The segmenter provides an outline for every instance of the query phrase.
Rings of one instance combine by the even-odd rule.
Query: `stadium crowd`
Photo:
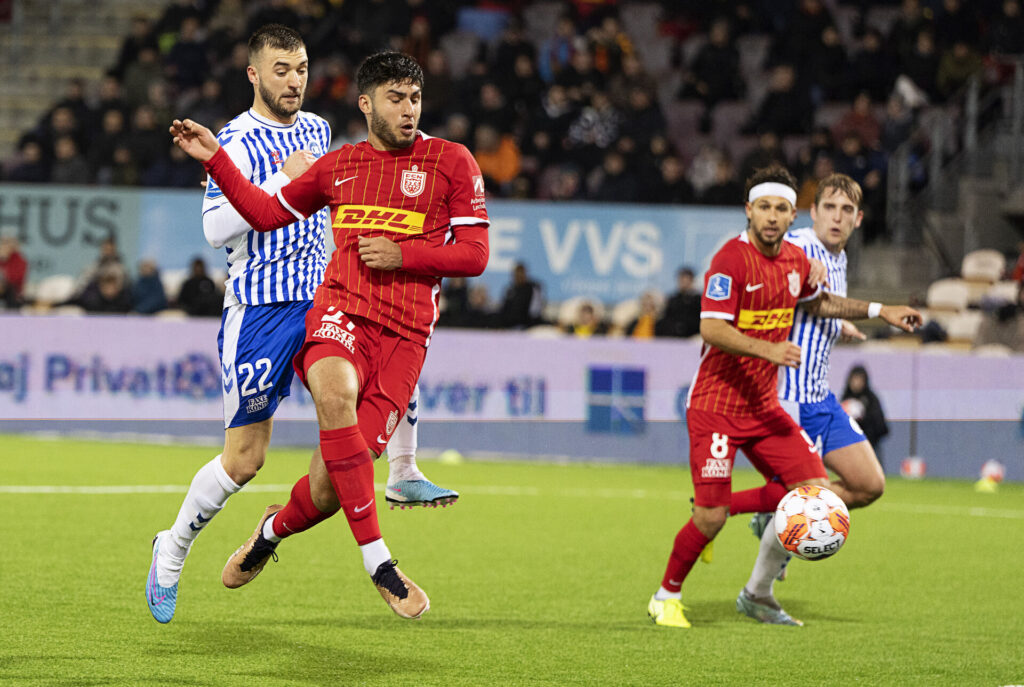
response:
[[[372,0],[356,3],[321,0],[173,0],[158,18],[136,17],[115,61],[99,85],[71,79],[63,96],[19,142],[17,155],[0,166],[0,178],[7,181],[199,188],[203,170],[169,142],[166,123],[181,113],[218,128],[252,103],[252,85],[245,79],[246,39],[255,28],[272,21],[295,27],[305,36],[312,62],[304,107],[332,124],[334,147],[365,138],[365,119],[355,106],[354,69],[366,54],[386,46],[410,53],[424,66],[427,92],[420,128],[466,144],[479,162],[491,195],[506,198],[732,205],[740,199],[743,179],[772,161],[787,164],[800,181],[798,207],[810,207],[818,180],[835,171],[850,175],[866,189],[864,239],[883,237],[887,157],[914,135],[917,115],[927,106],[947,102],[978,71],[996,80],[1004,55],[1024,54],[1024,21],[1019,0],[919,0],[855,2],[738,0],[632,3],[627,0],[498,3],[451,0]],[[550,322],[575,335],[690,336],[696,333],[699,302],[692,271],[681,269],[677,294],[645,294],[625,321],[614,322],[593,302],[574,303],[568,317],[545,310],[542,287],[518,267],[505,293],[496,299],[482,285],[455,278],[446,283],[441,325],[520,329]],[[68,303],[88,311],[155,313],[171,307],[196,315],[220,315],[219,288],[200,260],[168,290],[154,261],[141,262],[132,280],[112,245],[104,247],[94,269],[79,277]],[[12,237],[0,241],[0,307],[22,306],[27,267]],[[670,47],[668,60],[656,65],[641,40],[648,34]]]
[[[295,27],[306,37],[312,62],[305,107],[332,123],[335,146],[364,138],[364,121],[355,106],[354,68],[365,55],[385,45],[408,52],[424,65],[428,92],[421,123],[423,130],[469,145],[497,197],[659,203],[731,204],[740,196],[742,178],[770,161],[785,161],[801,181],[800,205],[807,208],[817,180],[834,171],[849,174],[867,189],[865,240],[884,235],[886,157],[912,134],[917,110],[953,96],[976,71],[998,64],[1000,55],[1024,53],[1024,23],[1019,0],[864,2],[729,0],[699,3],[663,0],[655,13],[634,12],[652,2],[574,0],[563,4],[445,0],[372,0],[356,3],[327,0],[174,0],[155,21],[137,16],[115,62],[99,85],[72,79],[63,97],[19,142],[17,155],[2,166],[7,181],[195,187],[202,170],[169,143],[166,123],[181,113],[218,127],[251,103],[251,86],[245,78],[246,38],[254,28],[270,21]],[[674,46],[667,64],[652,66],[637,38],[647,33]],[[889,5],[886,32],[864,21],[871,10]],[[625,21],[629,13],[650,18],[651,26]]]

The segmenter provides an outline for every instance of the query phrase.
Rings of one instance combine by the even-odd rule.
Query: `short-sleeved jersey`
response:
[[[730,240],[714,255],[705,279],[701,317],[729,320],[744,335],[772,342],[784,341],[788,336],[797,302],[814,298],[819,290],[806,284],[811,264],[801,250],[783,240],[778,256],[768,258],[754,247],[745,231],[740,237]],[[767,410],[779,407],[776,365],[762,358],[733,355],[705,343],[689,394],[687,407],[737,417],[756,416]]]
[[[779,367],[779,397],[785,400],[800,403],[817,403],[825,400],[829,395],[828,372],[831,351],[841,332],[841,319],[813,315],[801,309],[797,309],[788,339],[801,347],[801,364],[799,368]],[[835,254],[828,250],[811,228],[801,228],[786,233],[785,240],[802,249],[807,256],[821,261],[827,269],[829,292],[845,298],[847,291],[847,257],[845,251]]]
[[[485,203],[483,178],[476,162],[464,145],[418,133],[413,145],[401,151],[378,151],[367,142],[344,146],[318,160],[308,172],[278,191],[278,200],[297,217],[304,217],[325,205],[329,205],[336,249],[329,262],[322,287],[316,291],[315,304],[333,306],[351,316],[359,316],[379,323],[397,334],[427,346],[437,319],[441,278],[402,270],[384,271],[368,267],[359,259],[358,238],[384,236],[396,242],[425,242],[429,247],[446,245],[454,240],[452,228],[461,225],[489,224]]]
[[[299,221],[269,232],[250,231],[226,243],[228,271],[225,305],[237,303],[256,305],[312,299],[323,278],[326,261],[324,232],[330,217],[325,209]],[[300,111],[294,124],[285,125],[263,118],[251,109],[230,121],[218,134],[218,140],[244,177],[259,186],[281,168],[289,155],[297,150],[307,150],[320,159],[330,148],[330,128],[326,121],[313,114]],[[229,203],[222,190],[209,178],[203,205],[203,215]]]

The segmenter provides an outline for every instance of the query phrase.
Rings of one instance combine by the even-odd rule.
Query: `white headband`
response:
[[[774,182],[765,182],[756,185],[751,188],[748,197],[748,202],[752,203],[759,198],[766,196],[774,196],[783,198],[789,201],[795,207],[797,198],[795,190],[785,184]]]

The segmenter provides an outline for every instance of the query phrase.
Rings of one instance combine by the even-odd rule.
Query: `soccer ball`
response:
[[[842,500],[833,492],[827,488],[806,484],[788,492],[778,504],[774,519],[775,530],[779,541],[786,550],[803,560],[817,560],[832,556],[840,549],[848,537],[850,524],[848,511]]]

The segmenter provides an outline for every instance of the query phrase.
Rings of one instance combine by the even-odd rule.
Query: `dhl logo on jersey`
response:
[[[363,205],[345,205],[338,208],[333,224],[333,228],[362,230],[367,229],[378,229],[405,234],[422,234],[425,221],[425,214],[421,213],[379,206]]]
[[[781,308],[768,310],[740,310],[737,326],[740,329],[767,330],[791,326],[793,322],[793,308]]]

